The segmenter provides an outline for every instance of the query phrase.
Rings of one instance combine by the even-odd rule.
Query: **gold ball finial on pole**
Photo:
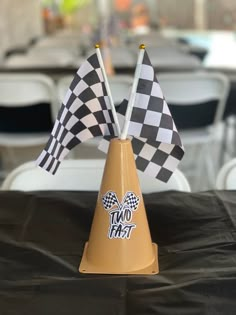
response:
[[[100,48],[100,45],[99,44],[95,44],[95,48]]]
[[[147,47],[143,44],[140,44],[139,49],[145,49]]]

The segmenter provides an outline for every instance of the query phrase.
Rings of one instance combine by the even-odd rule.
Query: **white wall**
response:
[[[41,15],[40,4],[40,0],[0,0],[0,55],[4,54],[5,51],[11,49],[15,47],[22,46],[29,43],[30,40],[41,35],[43,32],[43,24]]]

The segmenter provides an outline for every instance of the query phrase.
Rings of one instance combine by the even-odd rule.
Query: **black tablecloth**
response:
[[[160,274],[148,276],[91,275],[81,274],[77,271],[81,258],[84,244],[88,237],[97,195],[96,193],[68,192],[34,192],[30,193],[14,192],[0,192],[0,315],[91,315],[133,314],[137,315],[162,314],[197,315],[212,314],[236,315],[236,192],[214,192],[198,193],[166,192],[144,195],[148,218],[153,241],[159,244],[159,254]]]

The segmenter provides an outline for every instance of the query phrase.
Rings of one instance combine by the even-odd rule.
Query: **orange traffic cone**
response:
[[[79,269],[80,272],[85,273],[116,274],[158,274],[157,245],[152,243],[145,209],[136,168],[132,147],[130,140],[112,139],[110,144],[101,185],[89,238],[89,240],[86,244]]]

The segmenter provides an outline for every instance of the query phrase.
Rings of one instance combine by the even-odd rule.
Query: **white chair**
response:
[[[105,159],[69,160],[63,160],[56,174],[52,175],[41,169],[35,165],[35,162],[31,161],[23,164],[15,169],[7,176],[2,185],[2,190],[19,190],[23,191],[44,190],[69,190],[92,191],[99,191],[105,163]],[[164,183],[160,181],[145,175],[138,171],[141,188],[143,193],[147,193],[170,190],[176,190],[190,192],[190,187],[187,180],[181,171],[176,170],[171,177],[168,183]]]
[[[153,66],[158,72],[165,71],[192,71],[201,69],[202,67],[201,61],[197,57],[180,50],[178,47],[164,46],[157,47],[153,46],[147,47],[147,52]]]
[[[29,68],[38,69],[43,68],[62,67],[66,67],[74,65],[75,62],[73,57],[70,55],[66,54],[53,54],[55,55],[49,54],[28,53],[26,54],[16,54],[12,55],[5,59],[4,66],[7,68],[13,68],[22,69]]]
[[[47,48],[33,47],[29,50],[28,51],[27,56],[29,56],[31,58],[36,58],[43,60],[47,59],[51,60],[51,59],[55,58],[56,61],[53,64],[58,60],[62,63],[70,65],[72,65],[76,64],[78,57],[78,55],[75,55],[75,53],[69,49],[63,48],[60,49],[56,48]]]
[[[55,31],[53,34],[53,37],[65,39],[63,38],[70,38],[74,39],[78,41],[80,39],[81,35],[81,31],[80,29],[72,28],[74,29],[68,28],[64,28],[56,30]]]
[[[130,50],[128,46],[118,46],[116,47],[112,47],[110,48],[110,52],[112,64],[114,68],[121,68],[134,69],[136,65],[136,52],[135,54],[131,48]]]
[[[56,105],[56,96],[54,83],[48,76],[39,74],[0,74],[0,148],[3,153],[2,157],[4,161],[3,164],[7,164],[6,168],[12,169],[22,162],[33,158],[30,154],[30,150],[46,144],[57,112]],[[21,147],[23,154],[30,155],[19,162],[20,158],[19,153]]]
[[[79,36],[75,37],[70,37],[66,36],[62,37],[54,36],[47,36],[49,37],[44,37],[39,40],[39,42],[38,40],[34,46],[41,47],[48,47],[62,48],[68,46],[70,46],[72,50],[73,49],[79,51],[80,43],[80,41]]]
[[[121,75],[116,74],[116,75],[108,77],[108,79],[110,86],[111,92],[113,99],[113,101],[116,107],[123,101],[123,99],[128,97],[130,89],[131,89],[133,82],[133,76],[129,75]]]
[[[201,72],[195,72],[191,73],[187,72],[185,73],[164,73],[159,75],[158,78],[165,97],[170,107],[173,116],[180,133],[183,143],[186,148],[186,156],[184,161],[188,163],[187,156],[191,149],[197,149],[193,157],[188,158],[194,162],[198,162],[199,168],[196,168],[196,163],[190,167],[194,171],[196,189],[202,189],[202,183],[207,183],[213,187],[215,182],[215,177],[219,161],[219,153],[214,152],[217,143],[219,152],[221,145],[221,134],[219,131],[222,125],[223,115],[230,87],[228,78],[222,74]],[[185,166],[182,162],[180,167]]]
[[[216,189],[223,190],[236,190],[236,158],[233,159],[225,163],[222,167],[218,173],[216,180]]]

